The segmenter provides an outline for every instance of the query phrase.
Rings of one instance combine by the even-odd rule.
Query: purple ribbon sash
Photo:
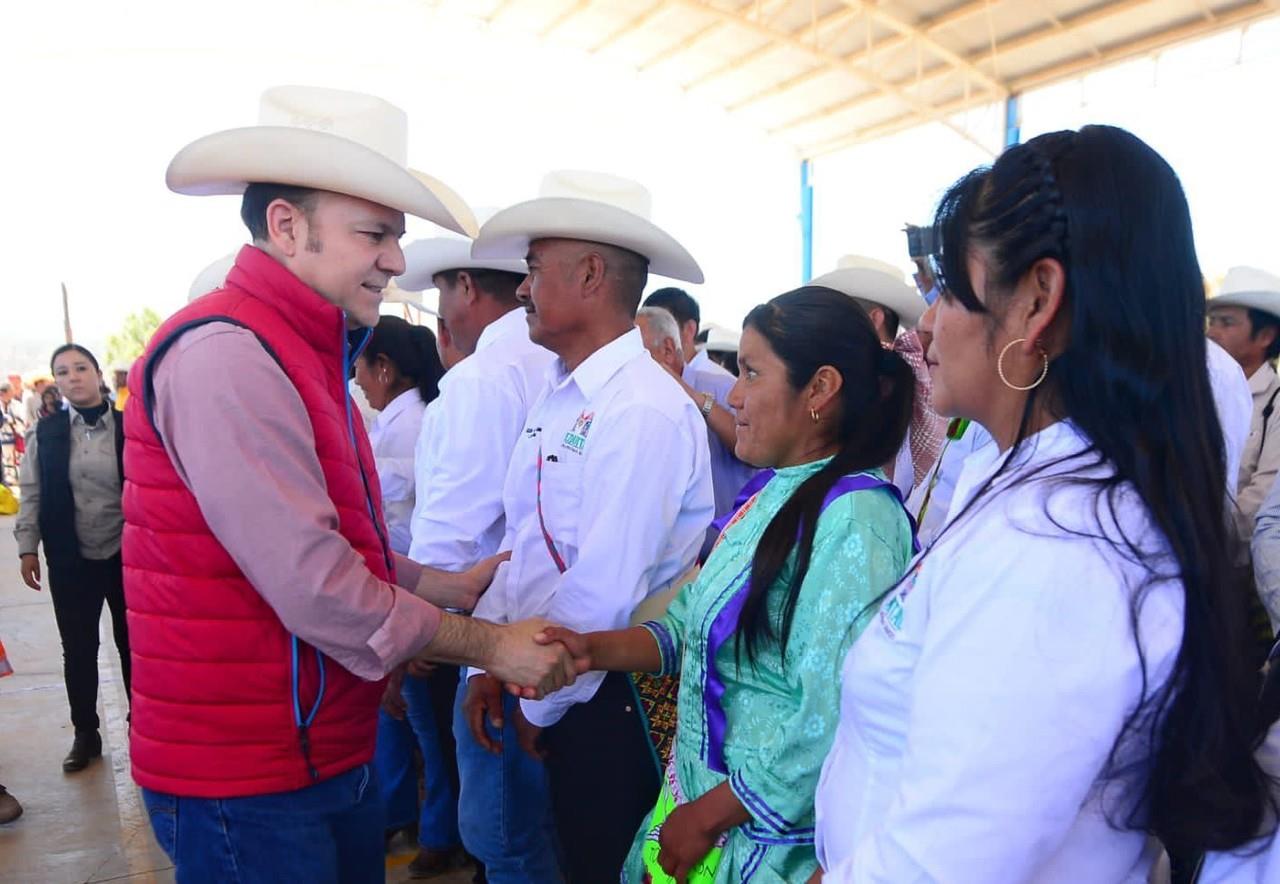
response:
[[[742,571],[744,578],[740,586],[712,621],[708,635],[703,700],[708,732],[707,763],[711,770],[728,775],[723,755],[724,742],[727,724],[722,702],[726,687],[715,664],[718,652],[736,631],[741,613],[751,589],[750,565]],[[881,488],[889,490],[906,513],[900,491],[891,483],[863,474],[839,478],[824,499],[820,513],[838,498],[853,492]],[[735,514],[744,502],[760,491],[773,475],[773,471],[767,470],[756,475],[744,488],[735,507]],[[911,527],[913,551],[919,552],[915,523],[907,512]]]

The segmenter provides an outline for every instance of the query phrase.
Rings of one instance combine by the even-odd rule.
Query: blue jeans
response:
[[[277,884],[283,880],[316,884],[382,884],[385,880],[383,816],[372,766],[366,764],[312,786],[295,791],[226,799],[184,798],[143,789],[142,794],[157,841],[175,864],[177,884]]]
[[[459,800],[459,824],[464,847],[484,864],[489,884],[557,884],[561,881],[546,771],[543,765],[520,750],[514,724],[515,699],[504,692],[504,727],[499,733],[486,718],[485,726],[490,738],[502,740],[501,755],[494,755],[480,746],[470,732],[462,708],[467,689],[465,683],[459,688],[454,720],[461,785]]]
[[[459,846],[457,799],[450,770],[454,760],[441,744],[431,694],[432,683],[426,679],[407,676],[403,681],[402,694],[407,706],[406,718],[399,721],[380,709],[375,760],[378,782],[385,811],[384,829],[389,830],[405,827],[417,819],[419,825],[418,845],[424,849],[447,850]],[[413,751],[416,744],[424,759],[425,797],[420,806],[417,778],[413,763]]]

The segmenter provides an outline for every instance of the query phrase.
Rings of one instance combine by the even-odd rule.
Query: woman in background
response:
[[[53,605],[64,654],[64,676],[74,730],[73,746],[61,765],[66,772],[80,771],[103,752],[97,711],[99,622],[104,601],[109,608],[125,689],[129,692],[131,667],[123,587],[122,536],[123,418],[102,395],[102,375],[94,354],[77,344],[68,344],[56,349],[50,362],[55,383],[70,407],[42,418],[27,438],[27,451],[21,467],[21,508],[15,529],[23,581],[34,591],[42,588],[38,549],[43,544]]]
[[[385,809],[388,838],[401,829],[415,831],[419,852],[409,866],[410,877],[427,877],[451,867],[461,855],[456,813],[458,789],[452,730],[452,706],[459,673],[455,666],[422,666],[391,680],[379,721],[375,761]],[[444,370],[433,333],[425,326],[412,325],[400,317],[383,315],[355,364],[355,382],[378,413],[368,429],[378,474],[392,551],[407,556],[411,542],[410,525],[415,499],[415,453],[426,407],[437,397]],[[415,747],[422,752],[426,777],[425,800],[419,805],[418,781],[414,759]]]

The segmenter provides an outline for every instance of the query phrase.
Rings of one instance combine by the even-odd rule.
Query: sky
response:
[[[533,197],[545,171],[593,168],[638,180],[653,194],[654,221],[685,243],[706,271],[707,284],[691,288],[708,320],[735,327],[750,307],[801,282],[799,158],[792,149],[720,110],[650,77],[507,28],[491,27],[420,0],[220,0],[219,4],[153,0],[68,2],[15,6],[0,37],[0,89],[6,121],[0,147],[7,211],[0,214],[4,283],[0,291],[0,372],[35,370],[61,337],[60,281],[70,290],[75,337],[99,349],[128,313],[150,306],[163,315],[183,305],[192,280],[204,266],[245,242],[235,197],[185,197],[166,191],[163,170],[179,147],[211,131],[255,123],[260,92],[278,83],[321,85],[377,94],[408,113],[410,164],[447,182],[475,207],[497,207]],[[1023,100],[1023,136],[1093,121],[1128,126],[1162,152],[1179,171],[1191,201],[1202,265],[1211,277],[1240,262],[1280,269],[1274,208],[1280,201],[1275,155],[1280,134],[1273,108],[1280,79],[1280,22],[1270,20],[1252,27],[1243,41],[1237,32],[1027,95]],[[901,223],[926,221],[943,188],[992,156],[940,126],[926,126],[815,161],[814,273],[831,269],[841,254],[862,253],[907,266]],[[971,110],[963,120],[995,149],[1000,145],[1003,107]],[[410,218],[407,242],[437,232],[430,224]]]

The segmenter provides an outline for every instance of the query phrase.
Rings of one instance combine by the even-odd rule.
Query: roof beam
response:
[[[683,85],[684,91],[692,91],[703,87],[712,81],[741,69],[774,51],[778,48],[774,42],[769,41],[757,49],[730,60],[724,64],[705,73]],[[815,44],[825,31],[851,22],[860,16],[853,8],[844,8],[828,15],[814,23],[806,24],[789,32],[791,36],[802,38],[807,34],[812,33]]]
[[[664,0],[660,0],[644,11],[630,19],[618,28],[611,32],[587,50],[591,54],[598,53],[624,37],[646,26],[663,12],[670,8],[670,4]]]
[[[1011,91],[1017,93],[1082,74],[1089,70],[1163,49],[1204,36],[1242,26],[1280,12],[1275,0],[1256,0],[1249,5],[1217,13],[1213,22],[1199,20],[1103,50],[1100,57],[1092,54],[1039,71],[1013,81],[1010,85]],[[872,139],[884,137],[919,125],[922,121],[911,113],[839,137],[801,147],[802,154],[809,158],[838,151]],[[949,116],[986,103],[990,100],[987,96],[979,94],[959,97],[934,108],[941,114]],[[1064,21],[1064,27],[1078,22],[1078,18]]]
[[[540,30],[538,36],[542,38],[547,38],[556,30],[585,10],[591,4],[592,0],[577,0],[559,14],[549,23]]]
[[[637,71],[643,72],[683,52],[711,33],[728,24],[736,23],[761,24],[764,17],[772,14],[775,8],[785,5],[791,0],[769,0],[768,4],[762,4],[759,0],[734,10],[728,10],[712,6],[708,3],[693,3],[692,7],[714,13],[716,18],[704,27],[688,35],[677,43],[667,47],[637,66]],[[690,7],[684,0],[668,0],[667,5]],[[749,12],[754,12],[760,20],[752,18]],[[747,8],[748,13],[741,12]]]
[[[932,106],[907,92],[899,86],[888,82],[874,73],[849,62],[843,57],[810,45],[786,33],[747,18],[738,13],[712,5],[704,0],[675,0],[683,7],[700,10],[723,22],[751,31],[763,38],[772,40],[809,56],[833,70],[846,72],[882,93],[899,101],[914,110],[924,120],[936,120],[984,149],[989,149],[961,127],[957,126],[944,116],[936,112]]]
[[[983,85],[986,89],[1005,95],[1005,85],[962,56],[933,37],[926,28],[910,23],[872,3],[868,3],[863,0],[841,0],[846,6],[865,14],[875,21],[899,34],[908,42],[915,42],[956,69]]]
[[[727,110],[733,112],[767,99],[772,98],[804,85],[829,72],[825,66],[818,66],[808,71],[750,94],[727,105]],[[973,0],[918,26],[927,34],[933,34],[988,8],[995,0]],[[910,41],[900,34],[877,42],[867,48],[843,57],[847,62],[854,64],[872,58],[879,53],[896,49],[906,45]],[[949,69],[943,68],[944,73],[950,73]]]
[[[968,61],[974,65],[991,64],[1000,54],[1021,50],[1053,38],[1073,33],[1102,21],[1109,17],[1152,2],[1154,0],[1119,0],[1066,19],[1060,20],[1054,19],[1051,24],[1034,30],[1003,44],[998,43],[994,51],[989,50],[969,56]],[[931,85],[951,74],[953,68],[939,65],[917,78],[906,78],[895,81],[899,87]],[[836,114],[852,110],[877,98],[873,94],[858,96],[826,108],[826,114]],[[811,113],[788,120],[770,129],[771,134],[778,134],[813,121],[816,117]],[[1038,75],[1033,73],[1010,84],[1004,93],[1024,91],[1028,87],[1024,84]],[[1098,64],[1102,53],[1090,53],[1093,64]],[[978,95],[978,100],[968,106],[987,101],[986,95]],[[737,109],[737,102],[729,109]]]
[[[1098,55],[1063,62],[1014,80],[1011,85],[1014,91],[1024,91],[1084,73],[1090,69],[1119,62],[1241,26],[1277,14],[1277,8],[1267,0],[1257,0],[1247,5],[1215,13],[1212,20],[1200,19],[1164,30],[1142,38],[1125,42],[1102,50]]]
[[[689,48],[709,34],[724,26],[725,22],[719,20],[715,20],[693,32],[678,42],[667,47],[637,65],[637,71],[643,72],[662,63]]]
[[[490,11],[484,20],[487,24],[492,24],[514,4],[514,0],[500,0]]]

